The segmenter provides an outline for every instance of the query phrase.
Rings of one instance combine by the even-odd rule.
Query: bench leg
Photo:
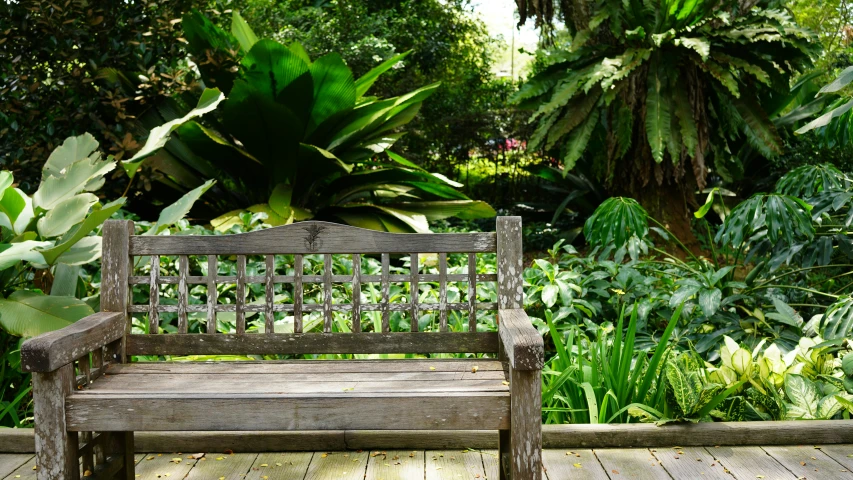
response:
[[[33,380],[35,435],[35,442],[37,466],[36,479],[41,480],[79,480],[80,474],[78,463],[78,439],[77,432],[67,432],[66,427],[65,404],[66,396],[70,393],[74,382],[74,373],[73,366],[69,364],[53,372],[33,373]]]
[[[500,432],[499,441],[501,472],[501,479],[522,480],[542,480],[541,403],[541,371],[518,371],[510,368],[511,386],[511,407],[510,430]]]
[[[123,465],[116,475],[115,479],[126,480],[135,480],[134,441],[133,432],[113,432],[114,444],[114,454],[123,457]]]

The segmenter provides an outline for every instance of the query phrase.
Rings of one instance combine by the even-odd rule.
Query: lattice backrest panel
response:
[[[245,347],[256,353],[268,347],[271,353],[284,353],[280,345],[259,342],[289,333],[294,344],[304,337],[292,334],[331,333],[465,332],[470,338],[447,347],[447,352],[475,347],[493,349],[495,321],[497,303],[495,262],[496,238],[495,233],[447,234],[392,234],[321,222],[304,222],[292,225],[237,235],[205,236],[131,236],[129,241],[131,302],[127,309],[133,318],[133,334],[128,342],[128,354],[179,352],[203,353],[200,347],[185,347],[189,339],[173,340],[163,333],[193,334],[201,342],[210,342],[209,334],[224,334],[234,338],[235,351]],[[369,350],[370,346],[355,347],[328,341],[318,353],[359,353]],[[154,346],[158,338],[175,348]],[[207,353],[219,353],[223,349],[212,344]],[[305,349],[295,348],[283,350],[301,352]]]

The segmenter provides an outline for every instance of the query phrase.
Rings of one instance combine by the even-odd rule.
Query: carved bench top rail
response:
[[[233,255],[278,254],[282,253],[299,254],[328,253],[340,254],[357,253],[364,254],[426,252],[434,253],[467,252],[483,253],[496,251],[496,233],[395,234],[324,222],[308,221],[264,230],[240,234],[204,236],[189,235],[157,236],[130,236],[129,255]]]

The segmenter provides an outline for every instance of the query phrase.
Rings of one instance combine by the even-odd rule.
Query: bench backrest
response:
[[[127,312],[128,318],[125,355],[316,354],[403,353],[465,353],[498,352],[497,332],[477,332],[478,312],[522,307],[521,217],[498,217],[496,233],[394,234],[323,222],[312,221],[235,235],[185,235],[155,236],[133,235],[133,222],[113,220],[104,223],[101,311]],[[419,284],[437,286],[437,302],[421,302],[418,295],[397,295],[395,303],[390,296],[391,285],[410,284],[410,292],[420,292]],[[476,272],[476,255],[497,254],[497,273]],[[392,312],[402,312],[410,317],[410,332],[391,332],[389,320]],[[217,314],[232,311],[237,324],[233,333],[217,333]],[[477,301],[477,284],[497,282],[493,302]],[[463,273],[448,273],[448,253],[467,259],[469,268]],[[334,284],[351,284],[350,303],[333,303]],[[274,317],[277,311],[294,318],[288,333],[275,333]],[[391,274],[391,258],[409,257],[413,266],[405,274]],[[247,332],[247,314],[264,313],[263,333]],[[207,286],[206,304],[190,304],[188,292],[197,285]],[[352,268],[344,274],[333,272],[333,255],[352,258]],[[360,293],[365,283],[378,285],[378,299],[369,303],[362,303]],[[382,264],[378,274],[362,273],[362,256],[374,257]],[[434,326],[420,332],[417,319],[428,310],[436,317]],[[263,302],[246,303],[246,291],[255,283],[257,292],[263,284]],[[308,257],[322,263],[322,274],[303,272],[303,261]],[[218,299],[217,285],[233,284],[234,293],[225,304]],[[218,275],[222,258],[236,262],[235,275]],[[147,318],[147,334],[130,333],[134,315],[138,321]],[[453,332],[448,323],[448,316],[464,316],[466,326]],[[448,301],[447,285],[464,285],[456,302]],[[247,257],[263,261],[265,269],[247,273]],[[322,325],[310,332],[303,320],[308,317],[319,317],[322,312]],[[426,254],[437,255],[437,265],[428,274],[422,260]],[[275,300],[277,284],[287,285],[289,301]],[[159,334],[162,314],[168,314],[171,334]],[[286,255],[289,267],[276,269],[276,255]],[[161,287],[175,293],[167,304],[161,303]],[[306,287],[315,291],[315,303],[305,302],[303,297]],[[362,322],[366,312],[378,312],[376,324]],[[174,265],[174,272],[161,271],[161,257],[167,265]],[[202,319],[197,328],[189,329],[190,318]],[[190,261],[204,275],[191,275]],[[345,328],[335,321],[346,315]]]

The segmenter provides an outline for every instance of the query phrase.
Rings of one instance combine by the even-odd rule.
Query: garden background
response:
[[[22,0],[0,2],[0,343],[0,426],[32,427],[31,378],[20,371],[20,343],[25,339],[67,325],[97,310],[100,285],[100,225],[108,218],[134,219],[138,235],[215,235],[246,232],[315,218],[389,232],[493,231],[495,214],[524,217],[525,307],[545,339],[547,359],[543,375],[543,419],[546,423],[675,422],[849,418],[853,409],[853,236],[853,4],[843,0],[561,0],[480,1],[454,0],[200,0],[107,2]],[[393,311],[391,330],[434,329],[430,313],[413,320]],[[392,301],[437,298],[437,288],[425,282],[417,292],[392,287]],[[276,331],[292,331],[292,319],[281,312],[275,318]],[[161,315],[161,332],[176,331],[176,315]],[[292,302],[290,287],[276,284],[275,301]],[[216,331],[234,331],[234,319],[222,312]],[[450,273],[463,273],[470,265],[451,254]],[[495,289],[478,285],[477,299],[494,302]],[[348,316],[336,311],[335,330],[349,331]],[[451,283],[446,294],[452,303],[468,293]],[[494,273],[494,259],[484,258],[476,267],[479,273]],[[221,285],[220,302],[235,301],[233,286]],[[334,262],[335,275],[352,272],[351,260]],[[523,25],[497,36],[482,19],[493,25]],[[190,289],[190,303],[206,303],[206,291]],[[467,320],[451,311],[450,329],[463,329]],[[190,331],[204,331],[206,322],[190,313]],[[495,319],[483,315],[477,329],[495,331]],[[161,304],[176,303],[174,288],[162,289]],[[263,316],[248,316],[249,330],[264,329]],[[264,290],[248,289],[248,301],[264,302]],[[307,256],[305,269],[319,272],[323,263]],[[322,302],[322,291],[308,290],[305,302]],[[249,260],[248,275],[264,270],[263,262]],[[134,319],[134,331],[147,332],[148,319]],[[235,264],[225,259],[218,274],[233,274]],[[365,258],[367,273],[378,273],[379,262]],[[160,269],[175,270],[175,260],[163,256]],[[343,299],[352,293],[342,284],[332,294]],[[426,255],[422,268],[437,268],[436,260]],[[166,358],[170,361],[243,358]],[[409,269],[403,256],[391,268]]]

